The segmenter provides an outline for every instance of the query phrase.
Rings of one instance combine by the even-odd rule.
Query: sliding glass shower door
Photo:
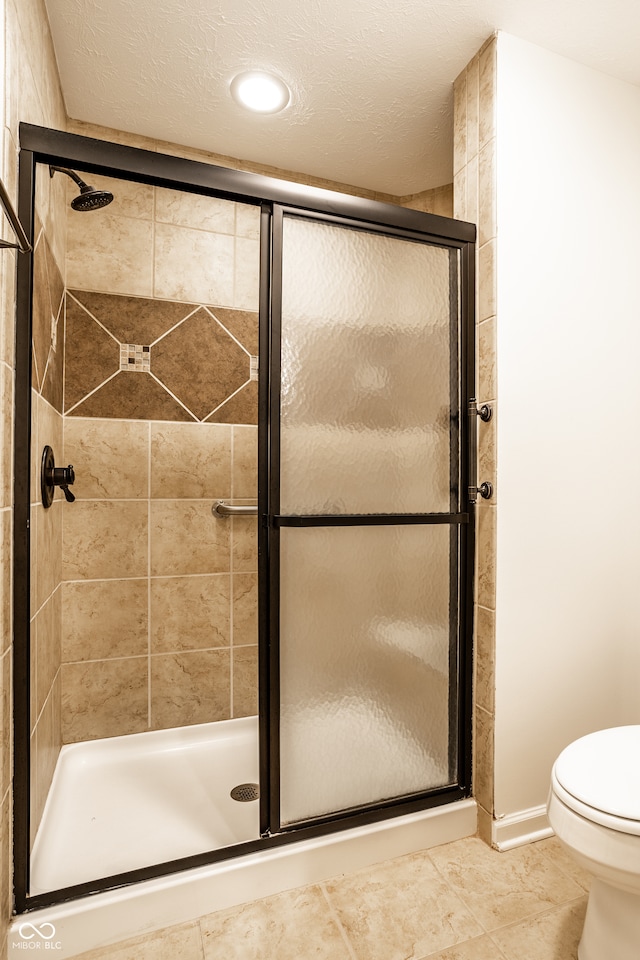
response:
[[[413,232],[276,208],[273,225],[272,366],[270,445],[271,482],[269,512],[271,576],[271,616],[273,695],[270,720],[280,776],[271,785],[271,831],[355,814],[402,798],[421,797],[460,783],[460,711],[461,625],[464,618],[461,555],[468,515],[461,512],[461,396],[460,251],[457,245]]]
[[[19,212],[35,251],[18,259],[16,323],[14,541],[14,888],[18,913],[231,859],[462,799],[471,793],[471,669],[474,461],[474,297],[475,227],[471,224],[203,163],[21,124]],[[242,722],[253,709],[254,613],[251,600],[257,579],[259,594],[259,776],[238,770],[237,742],[219,767],[209,746],[202,753],[206,774],[193,767],[202,805],[184,788],[186,767],[174,756],[165,810],[175,811],[193,848],[164,854],[154,847],[139,865],[93,861],[84,879],[38,883],[32,868],[32,846],[61,741],[59,700],[85,705],[83,738],[74,719],[68,740],[142,736],[141,758],[152,759],[148,737],[177,722],[196,731],[212,709]],[[156,243],[152,269],[105,288],[105,250],[99,278],[79,273],[67,230],[67,283],[65,315],[54,260],[64,253],[66,193],[47,171],[51,164],[118,180],[121,199],[135,193]],[[41,506],[39,474],[43,443],[75,464],[77,503]],[[211,513],[218,497],[240,496],[254,470],[253,435],[259,446],[258,522]],[[247,806],[248,833],[211,839],[213,828],[230,826],[228,810],[255,797],[259,786],[259,830]],[[119,810],[146,788],[157,801],[157,776],[139,779],[134,790],[116,790]],[[188,258],[189,291],[175,269],[175,251],[196,243],[202,257]],[[63,556],[47,562],[64,507]],[[86,230],[106,230],[80,220],[77,246],[87,257]],[[147,364],[122,363],[122,347],[135,347]],[[259,394],[257,431],[244,414]],[[95,555],[72,547],[97,539],[104,547]],[[122,703],[132,703],[131,729],[122,729]],[[125,451],[111,430],[128,425]],[[41,206],[43,186],[57,193]],[[60,324],[48,323],[52,305]],[[259,572],[252,565],[257,539]]]

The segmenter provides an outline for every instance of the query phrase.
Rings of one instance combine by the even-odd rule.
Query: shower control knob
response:
[[[73,465],[69,465],[66,467],[54,467],[52,471],[52,480],[53,484],[62,487],[68,484],[72,485],[75,481],[75,475]]]
[[[54,477],[54,485],[59,486],[63,493],[67,502],[75,502],[75,496],[69,489],[69,484],[73,484],[75,480],[74,468],[70,465],[65,468],[56,468],[55,472],[57,473],[59,469],[61,476],[59,480]]]
[[[75,502],[75,495],[69,490],[69,486],[75,482],[75,475],[73,465],[68,465],[67,467],[53,468],[53,486],[59,486],[63,493],[67,502]]]
[[[42,503],[45,508],[50,507],[53,501],[55,486],[60,487],[67,501],[71,502],[75,501],[75,495],[68,489],[75,481],[75,473],[72,464],[65,467],[56,467],[52,448],[47,445],[43,451],[41,467],[41,487]]]

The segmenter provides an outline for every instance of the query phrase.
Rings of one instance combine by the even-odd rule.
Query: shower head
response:
[[[50,177],[53,177],[54,173],[61,172],[70,177],[80,187],[80,195],[74,198],[71,202],[71,207],[75,210],[82,212],[101,208],[107,205],[113,201],[114,197],[111,192],[97,189],[87,184],[73,171],[67,168],[49,165]]]
[[[101,208],[107,205],[113,201],[114,197],[111,192],[93,188],[90,186],[86,185],[81,190],[81,194],[73,199],[70,204],[73,209],[79,211],[87,211]]]

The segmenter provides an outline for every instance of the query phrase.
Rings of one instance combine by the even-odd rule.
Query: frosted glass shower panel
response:
[[[283,515],[448,512],[456,494],[450,454],[457,449],[457,398],[456,394],[458,353],[452,311],[457,314],[457,253],[431,244],[285,215],[283,227],[281,446],[281,511]]]
[[[456,567],[457,532],[447,525],[359,526],[287,528],[281,530],[280,646],[281,705],[280,709],[281,821],[288,824],[450,784],[450,764],[455,764],[455,751],[450,743],[450,671],[456,663],[455,626],[450,620],[450,571]]]

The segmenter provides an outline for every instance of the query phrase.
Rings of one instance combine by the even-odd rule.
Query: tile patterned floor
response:
[[[480,839],[470,838],[401,858],[235,908],[207,915],[200,920],[81,955],[83,960],[575,960],[586,907],[589,876],[571,861],[554,837],[504,853],[493,852]]]

